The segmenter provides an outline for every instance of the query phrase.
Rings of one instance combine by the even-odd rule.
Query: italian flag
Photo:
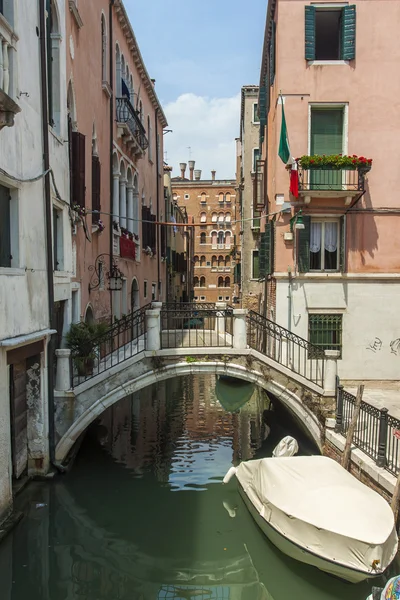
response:
[[[297,163],[291,154],[284,110],[283,96],[280,95],[282,110],[281,128],[279,148],[278,154],[285,165],[290,164],[290,193],[296,198],[298,198],[298,190],[299,186],[298,169]]]

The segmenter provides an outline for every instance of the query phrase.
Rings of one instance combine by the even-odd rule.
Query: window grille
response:
[[[309,316],[309,342],[315,346],[317,346],[325,350],[339,350],[340,354],[339,358],[341,358],[342,346],[342,314],[314,314]]]

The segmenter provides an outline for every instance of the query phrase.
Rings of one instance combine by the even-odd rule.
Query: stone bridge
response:
[[[225,303],[207,304],[172,304],[152,303],[117,322],[97,343],[95,366],[84,374],[78,374],[68,350],[57,350],[57,372],[55,396],[56,461],[62,463],[75,443],[90,424],[107,408],[126,396],[157,382],[181,376],[208,373],[238,378],[256,384],[271,394],[286,406],[298,422],[322,449],[325,419],[334,412],[338,352],[321,349],[255,312],[228,307]]]

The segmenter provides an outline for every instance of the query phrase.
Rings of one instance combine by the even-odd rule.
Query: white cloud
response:
[[[195,169],[202,169],[202,179],[211,179],[211,169],[216,169],[218,179],[235,179],[236,162],[235,139],[239,135],[240,103],[240,94],[227,98],[211,98],[199,96],[192,93],[187,93],[178,97],[176,101],[168,103],[164,108],[168,121],[168,127],[174,131],[164,136],[164,148],[167,152],[167,163],[173,167],[172,177],[180,175],[179,163],[189,161],[189,145],[191,149],[191,158],[196,161]]]

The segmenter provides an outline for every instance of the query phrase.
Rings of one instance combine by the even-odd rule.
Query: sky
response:
[[[195,169],[202,169],[202,179],[211,178],[210,170],[215,169],[219,179],[235,178],[235,138],[239,136],[240,102],[240,90],[243,85],[258,84],[265,24],[267,0],[186,0],[123,0],[133,28],[149,75],[156,80],[156,91],[167,118],[169,133],[164,134],[164,159],[173,169],[172,176],[180,175],[179,163],[191,159],[196,161]]]

